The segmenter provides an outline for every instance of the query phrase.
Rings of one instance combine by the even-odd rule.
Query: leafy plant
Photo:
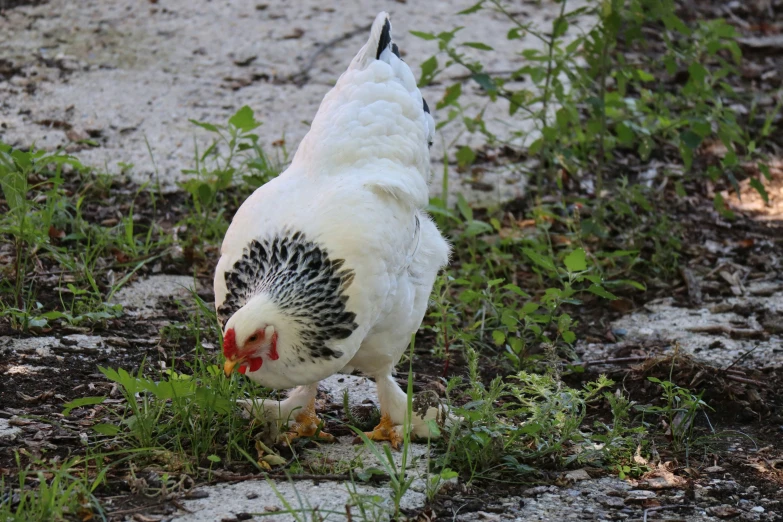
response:
[[[237,458],[232,449],[253,447],[249,422],[233,412],[236,399],[245,396],[247,387],[243,380],[225,379],[222,369],[215,361],[217,354],[207,352],[202,345],[203,332],[213,327],[217,319],[209,306],[194,295],[196,306],[192,312],[194,319],[192,325],[196,346],[194,361],[190,365],[190,374],[169,369],[162,370],[159,380],[144,376],[144,365],[133,375],[124,369],[98,368],[107,379],[118,384],[126,407],[113,413],[115,421],[109,424],[105,422],[92,427],[98,434],[113,437],[122,437],[126,444],[151,453],[172,452],[185,467],[193,469],[202,466],[212,468],[216,463],[229,464]],[[67,415],[73,408],[102,403],[105,397],[86,397],[67,403],[63,414]]]
[[[67,165],[77,169],[85,169],[76,159],[61,152],[48,154],[43,151],[26,152],[0,143],[0,186],[9,210],[0,221],[0,232],[8,234],[13,238],[15,254],[12,295],[14,314],[10,314],[16,326],[26,329],[30,326],[30,315],[34,308],[34,288],[28,284],[27,275],[33,253],[48,246],[51,222],[57,209],[57,189],[62,183],[62,166]],[[46,184],[52,184],[47,193],[46,206],[42,208],[28,196],[29,191],[42,188]],[[31,185],[29,180],[42,174],[51,164],[56,166],[55,174],[53,179]]]
[[[650,405],[636,405],[637,410],[646,415],[650,415],[660,418],[665,428],[665,434],[671,443],[673,451],[678,452],[686,450],[694,440],[695,419],[698,414],[706,411],[709,407],[702,399],[703,392],[695,395],[691,390],[679,386],[668,380],[662,380],[652,376],[647,379],[661,388],[661,398],[664,404],[660,406]]]
[[[209,132],[214,138],[212,142],[202,154],[195,150],[195,166],[191,169],[183,169],[183,173],[190,177],[179,185],[190,194],[195,213],[193,219],[192,242],[213,241],[221,240],[228,224],[223,216],[226,197],[222,197],[235,181],[238,176],[251,188],[256,188],[278,175],[287,161],[287,153],[283,145],[282,154],[273,159],[259,146],[259,136],[253,132],[263,124],[256,120],[253,110],[248,106],[242,106],[228,121],[227,125],[220,125],[192,120],[190,122]]]
[[[541,48],[519,46],[513,53],[522,57],[526,63],[514,71],[499,73],[487,71],[481,57],[497,51],[485,43],[458,41],[460,27],[437,34],[412,30],[414,36],[437,43],[439,52],[422,63],[421,85],[437,80],[441,72],[455,64],[465,69],[471,82],[492,103],[504,100],[510,119],[503,121],[506,138],[499,137],[485,117],[485,106],[474,109],[460,101],[466,86],[461,80],[449,86],[436,107],[448,110],[448,116],[439,126],[455,122],[470,132],[483,134],[491,144],[524,142],[529,155],[539,159],[529,172],[541,194],[544,181],[560,183],[563,174],[580,180],[591,170],[595,172],[595,195],[601,198],[612,193],[604,190],[609,167],[619,150],[635,150],[643,162],[649,161],[656,149],[673,148],[679,152],[686,171],[690,170],[702,144],[719,142],[726,149],[717,165],[709,165],[704,171],[713,182],[723,176],[738,190],[737,176],[744,163],[758,164],[758,171],[770,179],[761,146],[770,135],[775,115],[781,111],[781,103],[767,112],[761,125],[744,125],[736,116],[731,103],[745,101],[745,95],[733,89],[728,79],[737,75],[742,56],[735,29],[724,20],[699,21],[691,28],[677,16],[674,0],[603,0],[570,10],[567,0],[560,1],[560,9],[548,32],[539,31],[532,23],[524,20],[504,0],[482,0],[458,14],[467,15],[491,9],[508,22],[507,40],[523,43],[529,37],[539,41]],[[654,26],[664,48],[663,56],[641,52],[633,62],[627,58],[626,49],[644,45],[652,36],[641,29]],[[570,30],[573,20],[589,12],[599,20],[590,31],[580,33]],[[458,166],[472,165],[478,155],[465,145],[455,152]],[[682,86],[657,80],[662,77],[675,78],[682,73],[687,79]],[[759,178],[750,182],[766,201],[768,196]],[[716,209],[725,210],[716,198]]]

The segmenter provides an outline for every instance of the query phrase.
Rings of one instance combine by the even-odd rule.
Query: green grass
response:
[[[28,465],[23,465],[21,457],[17,454],[16,462],[19,469],[16,485],[5,481],[5,477],[0,477],[0,520],[11,522],[55,522],[92,517],[96,520],[106,520],[100,503],[95,495],[96,489],[103,484],[109,468],[102,465],[102,457],[90,458],[74,457],[59,463],[50,463],[35,459]]]

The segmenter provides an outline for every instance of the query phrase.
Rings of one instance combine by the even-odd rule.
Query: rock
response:
[[[604,495],[596,498],[599,503],[607,507],[614,508],[620,508],[625,506],[625,503],[623,499],[618,497],[612,496],[608,496]]]
[[[714,506],[707,509],[707,513],[722,519],[732,518],[740,514],[741,510],[729,505],[721,505],[719,506]]]
[[[171,520],[179,522],[212,522],[216,520],[231,519],[239,520],[244,513],[259,513],[268,512],[268,507],[281,505],[284,499],[297,513],[298,520],[309,519],[316,508],[320,514],[332,512],[346,513],[346,504],[351,504],[351,497],[344,483],[331,481],[315,483],[311,481],[277,481],[273,486],[265,480],[250,480],[234,484],[221,484],[214,486],[204,486],[199,489],[209,492],[209,497],[202,499],[182,499],[182,504],[192,513],[180,513]],[[391,490],[387,487],[374,487],[357,483],[351,486],[359,495],[376,496],[378,505],[369,500],[364,507],[377,515],[376,520],[389,520],[388,514],[391,510],[390,501]],[[424,504],[426,498],[424,494],[409,490],[403,497],[401,505],[403,509],[414,509]],[[288,516],[284,518],[275,516],[275,520],[294,520]],[[354,506],[354,514],[358,512]]]
[[[626,339],[633,339],[636,343],[653,342],[669,346],[668,352],[678,343],[682,351],[692,355],[698,360],[711,365],[725,367],[737,361],[739,366],[750,367],[774,366],[783,364],[783,352],[779,348],[783,340],[775,331],[765,331],[759,321],[767,317],[779,317],[783,308],[783,290],[779,289],[780,281],[774,281],[765,286],[764,290],[777,289],[771,295],[757,296],[753,295],[727,298],[719,307],[692,309],[677,306],[673,298],[663,298],[649,302],[640,310],[626,315],[611,325],[612,331],[623,330],[627,332]],[[578,344],[578,351],[590,352],[590,358],[599,359],[612,357],[612,345],[591,344]],[[747,310],[750,316],[742,315]]]
[[[576,470],[572,470],[565,473],[565,477],[569,480],[574,481],[588,480],[591,478],[587,471],[583,469]]]
[[[114,295],[112,302],[122,305],[128,315],[139,317],[150,317],[158,314],[157,305],[162,299],[171,297],[183,299],[187,298],[194,286],[193,278],[189,276],[156,275],[140,280],[122,288]]]
[[[21,429],[17,427],[11,425],[8,419],[0,418],[0,440],[7,441],[11,441],[15,440],[18,434],[21,433]]]
[[[640,504],[645,502],[656,497],[657,496],[655,492],[646,490],[632,490],[628,492],[628,496],[624,500],[624,504]]]

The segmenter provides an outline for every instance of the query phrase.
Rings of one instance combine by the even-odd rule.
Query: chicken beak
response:
[[[230,377],[236,365],[240,363],[241,361],[242,360],[232,359],[226,359],[225,363],[224,364],[224,373],[226,377]]]

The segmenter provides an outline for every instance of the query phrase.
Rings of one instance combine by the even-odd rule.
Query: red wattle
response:
[[[247,366],[246,364],[242,364],[239,368],[238,371],[239,373],[244,374],[245,374],[247,370]]]
[[[250,371],[252,372],[256,371],[261,368],[263,362],[262,358],[258,357],[254,358],[250,358],[249,360],[250,366]]]

